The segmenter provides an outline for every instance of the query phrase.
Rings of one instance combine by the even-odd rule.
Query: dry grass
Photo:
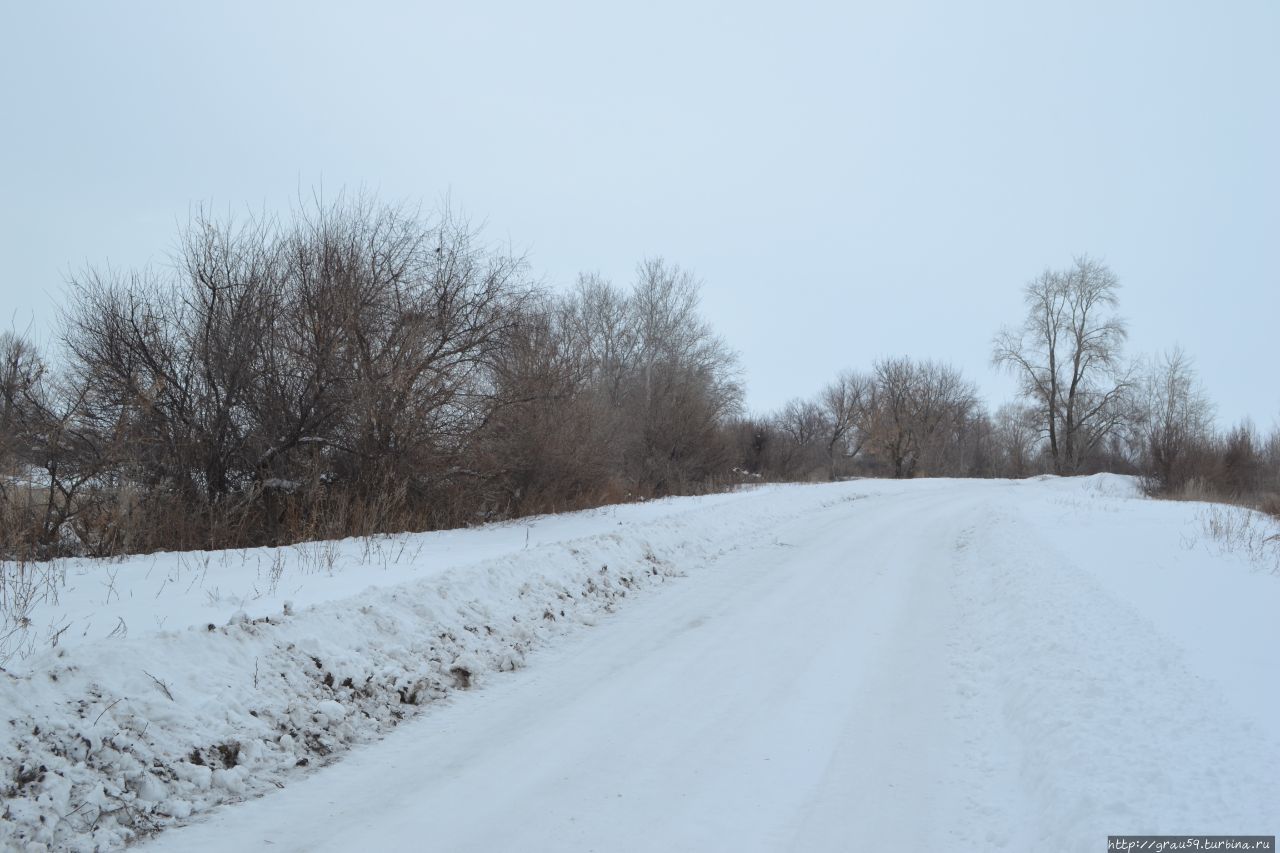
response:
[[[159,489],[151,492],[134,485],[83,491],[72,501],[68,521],[55,531],[47,530],[44,511],[45,491],[33,488],[10,488],[0,493],[0,558],[21,566],[71,556],[110,557],[166,551],[214,551],[262,546],[283,546],[451,528],[649,500],[667,494],[695,495],[726,491],[742,482],[739,477],[710,477],[694,482],[682,482],[658,495],[653,489],[631,485],[616,476],[570,490],[536,489],[518,501],[466,484],[415,494],[398,481],[361,493],[318,485],[289,494],[254,492],[218,505],[193,505]]]
[[[56,606],[61,589],[65,584],[65,569],[58,561],[35,562],[9,561],[0,563],[0,665],[15,655],[24,657],[40,639],[32,629],[33,624],[31,616],[36,607],[48,603]],[[42,640],[50,645],[57,646],[61,632],[54,630]]]
[[[1221,504],[1211,504],[1200,516],[1203,531],[1213,540],[1224,553],[1241,553],[1257,566],[1276,575],[1280,575],[1280,523],[1274,517],[1248,508]]]
[[[1218,476],[1197,476],[1189,478],[1180,488],[1168,490],[1147,489],[1149,496],[1161,499],[1202,503],[1208,506],[1198,514],[1202,531],[1224,553],[1241,553],[1261,569],[1280,575],[1280,493],[1267,490],[1239,491],[1227,487]]]
[[[1148,492],[1151,496],[1166,500],[1185,501],[1220,504],[1253,510],[1280,520],[1280,493],[1270,491],[1247,494],[1229,492],[1215,486],[1203,478],[1196,477],[1189,480],[1179,489],[1167,492]]]

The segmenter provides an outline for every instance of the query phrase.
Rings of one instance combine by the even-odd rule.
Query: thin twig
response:
[[[104,708],[100,713],[93,724],[95,727],[102,717],[108,711],[121,701],[125,697],[120,697]]]
[[[144,673],[158,685],[170,701],[176,701],[169,688],[166,683],[148,672],[144,670]]]

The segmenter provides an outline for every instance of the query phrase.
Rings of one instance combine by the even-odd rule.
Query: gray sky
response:
[[[1280,413],[1275,336],[1280,314],[1280,2],[906,3],[787,4],[642,3],[621,11],[609,4],[9,3],[0,12],[0,300],[5,322],[49,340],[68,271],[92,262],[123,268],[164,261],[193,205],[281,210],[314,186],[372,189],[385,201],[451,200],[486,227],[486,237],[528,252],[534,271],[560,286],[589,269],[626,284],[638,259],[659,253],[702,277],[705,313],[742,356],[751,408],[761,410],[818,390],[837,370],[896,353],[950,360],[977,381],[993,407],[1013,394],[1013,384],[987,365],[992,333],[1021,317],[1020,286],[1047,266],[1062,267],[1081,251],[1106,260],[1120,277],[1133,354],[1184,345],[1226,422],[1250,414],[1265,427]]]

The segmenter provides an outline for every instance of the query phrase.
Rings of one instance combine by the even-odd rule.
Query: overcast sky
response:
[[[660,254],[703,278],[704,312],[743,357],[750,408],[764,410],[819,389],[836,371],[897,353],[948,360],[974,378],[993,407],[1013,395],[1013,383],[988,366],[991,335],[1021,317],[1020,287],[1037,273],[1086,252],[1105,260],[1119,276],[1133,355],[1183,344],[1227,422],[1249,414],[1264,427],[1280,416],[1276,334],[1280,316],[1280,2],[903,3],[822,4],[581,3],[7,3],[0,12],[0,303],[7,323],[49,341],[68,272],[88,264],[125,268],[165,261],[193,204],[286,211],[300,190],[368,187],[385,200],[438,203],[445,195],[486,227],[487,239],[527,252],[534,271],[549,284],[566,287],[584,269],[627,284],[639,258]]]

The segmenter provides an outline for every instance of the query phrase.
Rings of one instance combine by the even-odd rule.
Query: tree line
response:
[[[1042,474],[1068,475],[1106,471],[1139,475],[1149,493],[1159,496],[1237,502],[1280,515],[1280,426],[1264,436],[1248,420],[1219,431],[1209,396],[1197,378],[1191,358],[1178,347],[1152,358],[1126,358],[1127,325],[1117,312],[1120,283],[1112,269],[1085,255],[1064,270],[1047,270],[1023,287],[1025,315],[1020,323],[1000,329],[992,340],[992,366],[1008,370],[1019,382],[1020,398],[989,413],[981,404],[972,385],[948,365],[902,358],[880,360],[868,372],[845,372],[813,398],[793,400],[773,415],[739,421],[736,426],[740,453],[748,469],[776,479],[822,480],[850,476],[903,476],[1020,477]]]
[[[433,218],[359,198],[305,211],[286,221],[263,219],[239,225],[200,215],[183,231],[171,270],[118,273],[90,269],[72,280],[56,370],[29,342],[10,334],[0,344],[0,530],[6,555],[36,558],[71,552],[95,554],[251,545],[446,526],[720,486],[717,478],[732,467],[721,426],[742,404],[735,355],[697,314],[697,285],[690,273],[656,258],[641,263],[629,289],[587,275],[564,296],[535,286],[522,258],[481,245],[474,229],[446,212]]]
[[[0,557],[23,559],[244,546],[443,527],[664,495],[695,493],[759,480],[827,480],[855,476],[1012,476],[1106,470],[1143,473],[1154,491],[1260,497],[1280,489],[1280,435],[1262,439],[1248,424],[1218,436],[1208,401],[1180,351],[1146,367],[1122,360],[1125,325],[1114,314],[1119,281],[1104,265],[1083,257],[1068,271],[1046,272],[1025,288],[1026,322],[996,335],[992,359],[1020,377],[1023,400],[988,413],[970,381],[948,364],[899,356],[840,374],[816,398],[795,400],[771,415],[745,415],[738,356],[699,313],[697,279],[663,259],[644,259],[626,288],[586,274],[566,293],[537,285],[523,258],[482,244],[477,231],[447,210],[430,216],[361,197],[240,223],[198,213],[182,231],[169,268],[119,272],[91,268],[73,277],[53,358],[15,334],[0,337]]]

